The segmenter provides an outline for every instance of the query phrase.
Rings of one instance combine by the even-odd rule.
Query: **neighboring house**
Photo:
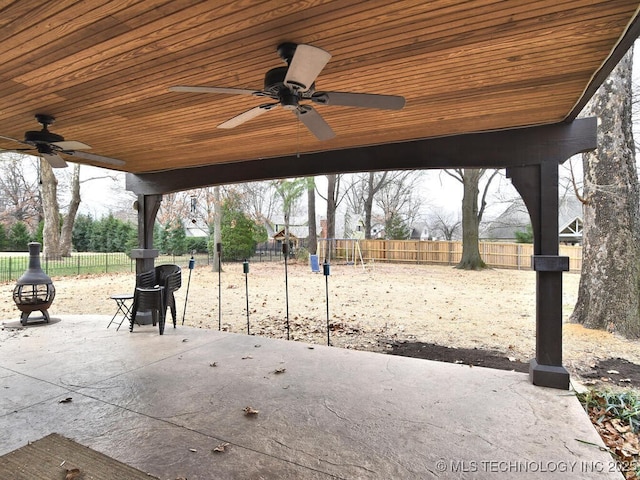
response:
[[[502,214],[488,224],[481,235],[482,239],[496,241],[515,242],[515,233],[519,231],[526,231],[530,224],[530,219],[526,208],[522,200],[518,199],[511,204],[507,208]],[[567,195],[559,200],[559,241],[563,243],[572,244],[581,244],[582,240],[582,232],[583,220],[582,203],[573,195]]]
[[[309,235],[309,229],[306,217],[291,217],[289,224],[289,233],[291,238],[296,237],[296,242],[303,239],[307,239]],[[282,232],[282,238],[284,238],[285,223],[283,218],[276,218],[275,221],[266,222],[265,227],[267,231],[268,237],[277,241],[281,239],[275,237]]]
[[[430,239],[429,232],[428,224],[424,222],[420,222],[415,224],[411,227],[410,240],[418,240],[425,241]]]
[[[195,218],[188,218],[182,220],[185,231],[186,237],[203,238],[209,237],[209,229],[206,223],[203,219]]]

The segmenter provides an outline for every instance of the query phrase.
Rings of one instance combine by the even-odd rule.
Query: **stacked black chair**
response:
[[[133,331],[133,324],[139,311],[150,311],[152,315],[152,321],[154,326],[158,323],[160,336],[164,333],[165,323],[167,308],[170,308],[173,320],[173,325],[176,329],[176,307],[174,294],[181,286],[181,269],[178,265],[159,265],[153,270],[141,273],[136,276],[136,285],[133,304],[131,312],[131,322],[130,331]]]
[[[176,291],[181,287],[181,268],[177,265],[168,264],[155,267],[155,273],[156,283],[164,288],[163,313],[166,318],[166,309],[169,307],[172,315],[174,329],[176,326],[176,307],[174,293]]]

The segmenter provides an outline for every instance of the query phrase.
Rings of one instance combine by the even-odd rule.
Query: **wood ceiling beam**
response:
[[[627,52],[633,45],[636,39],[640,37],[640,16],[635,16],[633,20],[628,27],[625,33],[614,49],[612,53],[595,74],[583,94],[578,101],[567,117],[565,121],[570,122],[576,119],[590,99],[594,96],[597,90],[606,79]]]
[[[333,173],[349,173],[365,171],[459,168],[501,168],[540,164],[548,162],[562,163],[572,155],[595,149],[597,145],[596,118],[586,118],[567,123],[482,133],[460,135],[407,142],[346,149],[264,159],[246,160],[241,163],[227,163],[141,174],[126,174],[126,189],[140,195],[163,194],[208,186],[282,178],[301,177]]]

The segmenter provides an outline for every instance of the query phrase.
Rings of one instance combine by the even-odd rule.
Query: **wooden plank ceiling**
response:
[[[523,126],[556,123],[575,115],[574,109],[635,18],[640,2],[628,0],[436,0],[390,1],[123,0],[17,0],[0,2],[0,135],[22,139],[25,131],[40,129],[33,116],[38,112],[57,116],[51,131],[93,146],[92,153],[125,160],[126,164],[115,169],[138,173],[238,161]],[[265,101],[251,96],[170,92],[169,85],[190,85],[262,89],[264,75],[271,67],[284,66],[275,49],[283,41],[317,45],[333,55],[316,81],[316,90],[404,95],[406,108],[392,111],[321,105],[314,106],[336,133],[336,138],[320,142],[284,108],[272,110],[232,130],[217,129],[218,124]],[[0,149],[17,148],[13,142],[0,139]]]

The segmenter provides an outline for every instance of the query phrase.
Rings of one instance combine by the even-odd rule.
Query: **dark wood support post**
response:
[[[157,249],[153,249],[153,234],[156,217],[162,199],[162,195],[155,194],[151,195],[145,195],[139,194],[136,202],[136,206],[138,213],[138,248],[131,251],[131,257],[136,259],[136,273],[138,274],[150,270],[154,268],[154,260],[159,253]]]
[[[536,357],[530,362],[530,380],[536,385],[562,389],[569,389],[569,374],[562,364],[562,271],[569,271],[569,258],[559,256],[558,217],[558,164],[553,162],[545,162],[537,165],[509,168],[507,173],[526,204],[531,219],[534,236],[534,245],[533,268],[536,272]]]

